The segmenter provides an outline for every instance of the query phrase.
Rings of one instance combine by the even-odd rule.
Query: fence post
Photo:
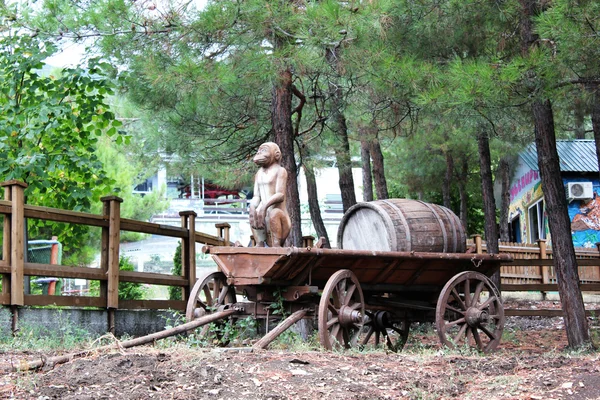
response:
[[[306,235],[302,237],[302,247],[307,248],[312,248],[314,245],[314,236],[310,235]]]
[[[546,239],[538,239],[537,241],[539,248],[539,259],[548,259],[547,252],[547,248]],[[549,284],[549,266],[545,265],[541,267],[542,284]],[[542,297],[545,301],[547,296],[547,291],[542,291]]]
[[[103,255],[105,255],[105,264],[101,266],[106,268],[107,279],[106,288],[106,304],[108,315],[108,331],[115,334],[115,325],[114,323],[115,311],[118,307],[119,299],[119,287],[120,225],[120,204],[124,200],[116,196],[105,196],[100,199],[104,204],[103,210],[108,219],[109,224],[107,233],[103,230]]]
[[[482,236],[478,234],[474,234],[476,235],[472,235],[474,239],[476,250],[476,254],[481,254],[483,253],[482,244]]]
[[[228,223],[219,223],[214,225],[217,229],[217,236],[224,239],[225,243],[224,242],[224,246],[229,246],[230,244],[230,231],[231,225]]]
[[[11,181],[2,182],[0,186],[5,187],[5,198],[11,202],[10,235],[10,251],[6,254],[10,254],[9,259],[11,269],[10,278],[10,302],[12,317],[12,329],[13,335],[18,329],[18,307],[24,305],[24,265],[25,259],[24,248],[26,239],[25,234],[24,201],[24,190],[28,185],[22,181],[10,180]]]
[[[190,293],[196,281],[196,261],[195,220],[197,213],[193,211],[183,211],[178,214],[180,214],[182,227],[188,230],[188,236],[182,241],[182,273],[183,277],[188,279],[188,286],[183,288],[183,300],[187,302],[189,299]]]
[[[24,230],[24,190],[28,185],[22,181],[12,180],[0,184],[2,186],[7,188],[5,190],[10,192],[11,210],[10,233],[10,241],[11,247],[10,252],[11,280],[10,289],[10,304],[14,306],[20,306],[24,305],[24,250],[25,243]]]
[[[5,214],[3,222],[3,259],[9,267],[11,264],[11,214]],[[6,294],[10,296],[10,274],[2,274],[2,294]],[[5,187],[4,192],[4,199],[7,201],[11,201],[11,192],[10,187]]]

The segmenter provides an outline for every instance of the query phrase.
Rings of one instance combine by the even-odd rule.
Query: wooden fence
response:
[[[184,310],[191,290],[196,280],[196,243],[215,245],[231,245],[229,235],[229,223],[216,224],[217,235],[213,236],[195,231],[196,212],[190,211],[179,212],[182,224],[178,227],[144,222],[121,218],[120,213],[121,198],[110,196],[102,198],[104,212],[100,215],[28,205],[24,201],[25,183],[18,181],[7,181],[0,184],[4,189],[4,200],[0,200],[0,213],[3,217],[3,256],[0,262],[0,272],[2,279],[1,305],[10,306],[13,316],[13,331],[17,327],[18,307],[52,305],[63,306],[94,307],[108,309],[109,329],[114,332],[114,313],[116,309],[165,309]],[[102,229],[100,267],[96,268],[25,262],[25,219],[36,219],[97,227]],[[120,231],[127,231],[179,238],[182,242],[182,276],[153,273],[119,270]],[[546,242],[542,240],[536,245],[500,243],[500,252],[512,254],[515,261],[501,266],[502,291],[557,291],[551,250],[546,248]],[[100,281],[100,296],[61,296],[24,294],[24,276],[38,276],[93,280]],[[119,282],[131,282],[155,285],[177,286],[182,288],[182,300],[121,300],[118,296]],[[600,255],[597,249],[577,249],[581,289],[585,291],[600,291]],[[486,252],[486,246],[477,235],[469,251],[476,252]],[[513,311],[507,315],[547,315],[540,312],[518,314]]]
[[[523,292],[527,291],[540,292],[545,297],[548,292],[558,292],[558,287],[553,262],[553,254],[551,249],[547,247],[546,240],[541,239],[535,244],[499,242],[499,252],[512,255],[514,261],[510,263],[504,263],[500,270],[502,292]],[[582,292],[600,292],[600,246],[594,249],[586,248],[575,248],[580,280],[580,288]],[[522,310],[512,309],[507,311],[507,315],[534,316],[555,316],[562,315],[562,310],[546,310],[542,309],[530,310]],[[475,235],[473,241],[468,244],[469,251],[474,252],[487,253],[486,243],[482,241],[480,235]]]
[[[13,330],[16,329],[18,315],[17,310],[19,306],[33,306],[50,305],[107,308],[110,330],[114,332],[114,310],[119,309],[167,309],[184,310],[191,290],[196,280],[196,243],[219,245],[229,245],[229,224],[217,224],[217,236],[196,232],[195,227],[196,212],[190,211],[180,212],[181,227],[156,224],[121,218],[120,211],[121,199],[115,196],[102,197],[104,214],[100,215],[28,205],[24,201],[24,189],[28,186],[21,181],[7,181],[0,184],[4,189],[4,200],[0,200],[0,212],[3,216],[3,256],[0,262],[0,274],[2,274],[2,291],[0,295],[0,304],[10,306],[13,314]],[[100,268],[91,268],[25,262],[25,249],[26,239],[24,235],[26,219],[37,219],[98,227],[102,228]],[[119,270],[119,243],[121,230],[179,238],[182,242],[182,276],[177,276],[164,274]],[[71,296],[31,295],[24,292],[24,276],[39,276],[96,280],[100,282],[100,295],[95,297]],[[132,282],[157,285],[178,286],[182,288],[183,300],[120,300],[118,294],[119,282]]]

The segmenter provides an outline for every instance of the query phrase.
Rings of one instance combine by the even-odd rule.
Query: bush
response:
[[[127,282],[119,282],[119,299],[124,300],[139,300],[143,299],[146,291],[141,283]],[[135,269],[129,258],[121,256],[119,262],[119,269],[125,271],[134,271]]]
[[[175,254],[173,260],[174,265],[172,270],[172,274],[177,276],[181,276],[182,269],[181,256],[181,240],[176,249]],[[177,286],[171,286],[168,288],[169,294],[169,298],[172,300],[182,300],[182,291],[181,287]]]

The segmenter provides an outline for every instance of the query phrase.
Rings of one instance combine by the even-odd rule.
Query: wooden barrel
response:
[[[402,199],[389,199],[356,204],[347,211],[342,218],[338,232],[338,248],[360,250],[393,251],[437,252],[458,253],[465,252],[466,246],[466,237],[464,229],[460,220],[453,212],[445,207],[416,200]]]

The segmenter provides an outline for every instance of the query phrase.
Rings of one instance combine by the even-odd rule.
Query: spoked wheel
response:
[[[356,277],[350,270],[340,270],[333,274],[327,282],[320,300],[318,321],[320,344],[329,351],[335,348],[350,348],[358,344],[358,339],[363,327],[363,320],[365,313],[363,293]]]
[[[450,347],[467,344],[473,346],[486,353],[495,349],[500,342],[505,322],[504,310],[500,294],[495,285],[483,274],[472,271],[467,271],[458,274],[448,281],[442,290],[439,297],[436,310],[436,326],[439,337],[442,343]]]
[[[227,304],[231,304],[236,302],[236,296],[233,286],[228,285],[226,277],[222,272],[212,272],[206,274],[198,279],[192,289],[186,308],[186,319],[188,322],[214,312],[218,310],[218,308]],[[201,332],[201,336],[204,336],[208,333],[209,325],[204,325]]]
[[[365,332],[360,344],[364,346],[373,345],[377,347],[385,344],[389,350],[396,352],[401,351],[405,344],[408,338],[410,324],[407,318],[396,320],[390,312],[386,311],[379,311],[371,312],[367,311],[368,318],[365,322],[363,331]]]

